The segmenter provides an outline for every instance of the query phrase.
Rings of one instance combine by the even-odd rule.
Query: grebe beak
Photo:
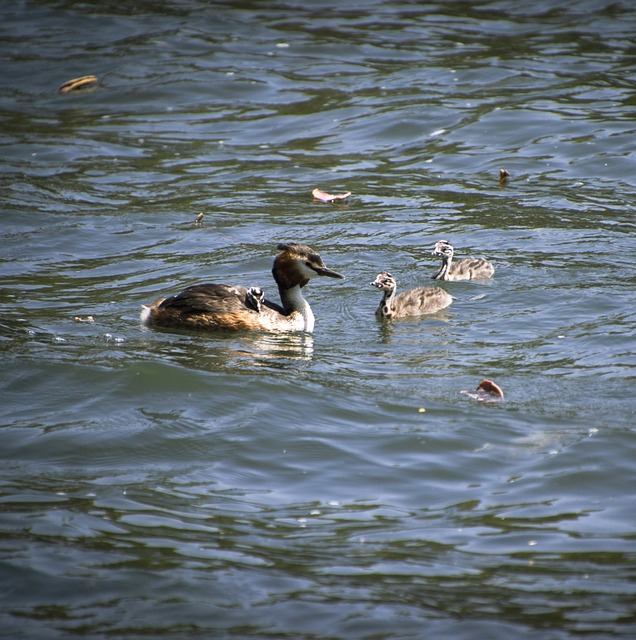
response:
[[[325,267],[320,267],[310,266],[315,271],[317,275],[340,279],[345,279],[345,276],[342,275]]]

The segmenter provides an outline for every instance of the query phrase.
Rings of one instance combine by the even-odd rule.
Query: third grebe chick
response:
[[[491,278],[494,273],[494,266],[486,260],[481,258],[468,258],[453,262],[454,249],[450,242],[444,240],[437,242],[433,251],[432,255],[440,257],[442,261],[441,267],[431,279],[450,281]]]
[[[278,286],[282,306],[265,299],[262,290],[257,287],[232,286],[223,284],[203,284],[190,286],[174,296],[158,300],[148,306],[144,306],[141,315],[142,321],[149,325],[210,330],[222,329],[278,331],[301,331],[312,332],[314,327],[314,315],[301,290],[312,277],[323,276],[342,279],[342,275],[328,269],[319,254],[306,245],[294,243],[278,244],[279,254],[275,257],[272,274]]]
[[[449,306],[453,299],[451,295],[440,287],[419,287],[396,295],[397,284],[395,279],[390,273],[384,272],[378,275],[371,284],[385,293],[376,311],[376,316],[380,319],[391,319],[435,313]]]

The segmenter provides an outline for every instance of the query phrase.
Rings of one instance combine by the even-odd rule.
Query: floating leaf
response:
[[[351,192],[347,192],[343,194],[335,195],[330,194],[317,188],[312,191],[312,195],[314,199],[322,202],[329,203],[336,201],[341,200],[348,198],[351,194]]]
[[[493,380],[483,379],[474,392],[463,390],[461,392],[476,400],[484,402],[496,402],[504,399],[504,395],[502,390]]]
[[[84,76],[72,79],[64,83],[59,87],[58,92],[64,94],[74,92],[88,88],[97,83],[98,81],[97,77],[93,75]]]

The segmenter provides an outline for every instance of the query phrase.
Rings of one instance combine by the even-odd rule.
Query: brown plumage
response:
[[[435,280],[457,281],[458,280],[481,279],[490,278],[494,275],[494,266],[486,260],[481,258],[468,258],[453,262],[454,253],[454,249],[450,242],[443,240],[437,242],[433,251],[432,255],[440,257],[442,261],[441,267],[436,274],[431,277]]]
[[[275,258],[272,274],[278,286],[282,305],[266,300],[261,289],[257,287],[250,288],[220,284],[201,284],[188,287],[176,295],[158,300],[143,308],[141,318],[145,324],[157,326],[212,330],[220,329],[280,331],[313,331],[314,325],[313,312],[300,291],[312,277],[321,276],[339,278],[343,276],[327,268],[319,254],[306,245],[294,243],[278,244],[279,253]]]
[[[397,284],[395,279],[390,273],[384,272],[378,275],[371,285],[384,292],[383,298],[376,311],[376,316],[381,319],[389,319],[423,315],[435,313],[449,306],[453,299],[449,293],[439,287],[419,287],[396,295]]]

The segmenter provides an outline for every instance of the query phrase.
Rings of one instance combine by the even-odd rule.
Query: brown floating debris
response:
[[[204,212],[199,212],[193,221],[195,225],[200,225],[202,222],[205,215]]]
[[[487,393],[503,398],[504,396],[502,389],[494,382],[492,380],[484,379],[477,388],[477,390],[481,390]]]
[[[72,79],[66,82],[59,87],[58,92],[64,94],[74,92],[88,88],[95,88],[90,85],[95,85],[98,81],[97,77],[93,75],[88,75]]]
[[[504,395],[502,390],[494,381],[487,379],[483,379],[474,392],[464,390],[460,392],[476,400],[484,402],[496,402],[504,399]]]
[[[314,199],[322,202],[329,203],[340,200],[343,200],[347,198],[351,195],[351,192],[347,192],[343,194],[335,195],[330,194],[317,188],[312,191],[312,195]]]
[[[511,174],[507,170],[502,168],[499,173],[499,180],[500,184],[505,184],[510,177]]]

